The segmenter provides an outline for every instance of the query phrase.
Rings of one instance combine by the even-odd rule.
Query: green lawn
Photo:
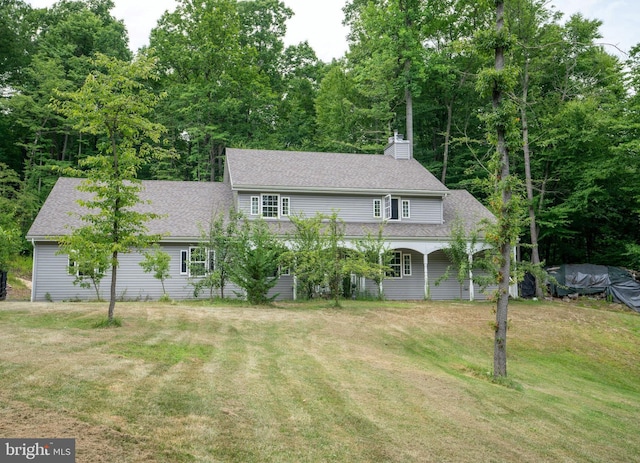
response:
[[[613,306],[554,303],[511,303],[508,346],[509,382],[500,386],[489,381],[493,352],[492,305],[487,303],[439,302],[397,303],[345,302],[343,309],[329,309],[325,303],[282,304],[272,307],[191,304],[117,303],[116,314],[124,322],[121,328],[97,329],[93,327],[106,313],[106,304],[0,302],[0,437],[76,437],[78,462],[631,462],[640,460],[640,315]]]

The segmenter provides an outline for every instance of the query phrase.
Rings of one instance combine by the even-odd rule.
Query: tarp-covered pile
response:
[[[558,282],[551,285],[551,294],[561,297],[571,294],[582,294],[580,295],[603,293],[612,297],[615,301],[623,303],[635,311],[640,312],[640,283],[634,279],[631,273],[623,268],[589,264],[569,264],[547,269],[547,272]]]

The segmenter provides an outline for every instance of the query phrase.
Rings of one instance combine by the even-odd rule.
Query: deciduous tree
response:
[[[113,324],[116,299],[117,272],[120,254],[145,248],[161,237],[148,235],[146,223],[158,215],[139,211],[141,183],[136,176],[143,165],[151,159],[167,156],[167,152],[155,146],[164,131],[164,127],[147,119],[160,97],[152,93],[145,82],[154,76],[154,64],[152,60],[143,56],[129,63],[99,54],[94,61],[95,70],[87,77],[84,85],[78,91],[60,94],[54,104],[58,111],[73,121],[75,130],[95,136],[99,139],[99,153],[82,160],[79,168],[67,168],[64,173],[85,178],[77,189],[90,194],[88,199],[78,201],[87,211],[81,218],[85,225],[72,231],[71,236],[59,238],[63,246],[72,243],[77,235],[88,234],[102,246],[107,249],[110,256],[111,280],[108,321]]]

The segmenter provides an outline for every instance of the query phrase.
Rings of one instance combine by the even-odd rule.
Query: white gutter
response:
[[[344,194],[346,193],[354,195],[381,195],[388,194],[392,190],[394,196],[400,196],[404,195],[415,196],[436,196],[443,197],[449,195],[449,190],[433,190],[391,189],[387,188],[383,189],[343,188],[321,187],[317,186],[313,187],[300,187],[269,185],[232,185],[232,190],[236,192],[252,191],[288,193],[311,193]]]

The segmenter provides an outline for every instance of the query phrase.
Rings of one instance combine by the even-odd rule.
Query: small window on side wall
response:
[[[410,201],[408,200],[402,200],[402,218],[403,218],[407,219],[410,218]]]
[[[382,200],[380,199],[374,199],[373,202],[373,217],[376,218],[381,218],[382,216]]]
[[[253,196],[251,197],[250,214],[253,215],[259,215],[259,197],[257,196]]]
[[[187,275],[188,273],[188,250],[181,250],[180,256],[180,263],[181,267],[180,272],[181,275]]]

